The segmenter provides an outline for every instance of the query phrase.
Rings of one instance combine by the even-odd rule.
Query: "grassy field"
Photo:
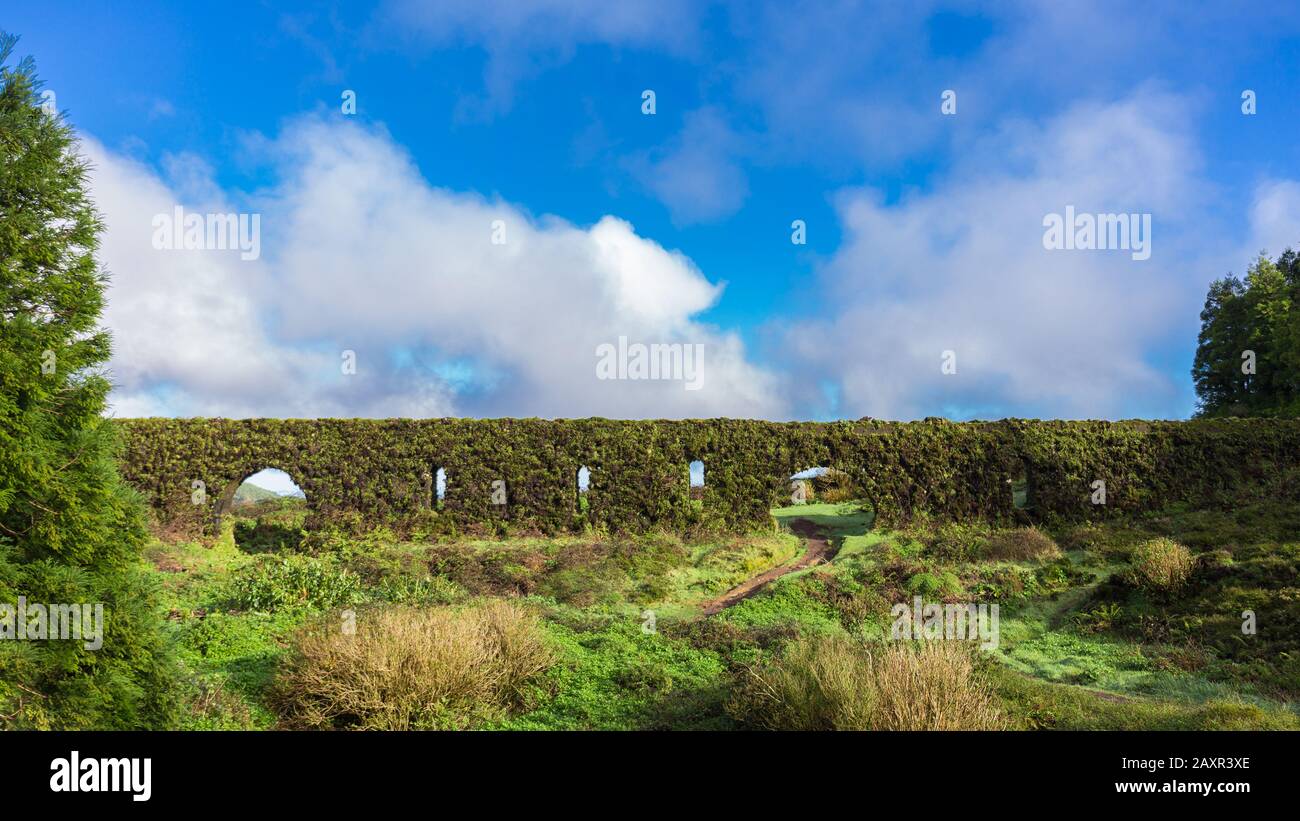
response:
[[[272,499],[240,508],[214,545],[156,543],[148,550],[176,639],[193,682],[188,728],[219,729],[302,726],[302,714],[333,716],[311,726],[439,726],[526,729],[726,729],[754,727],[911,727],[881,718],[908,664],[953,665],[955,686],[977,689],[979,725],[1029,729],[1300,729],[1300,513],[1268,506],[1233,512],[1174,511],[1144,519],[1040,531],[959,524],[888,532],[872,530],[872,514],[855,503],[811,504],[775,510],[772,534],[684,539],[669,534],[403,542],[379,530],[362,540],[301,532],[302,500]],[[411,652],[371,627],[422,619],[424,613],[441,625],[402,641],[438,642],[437,633],[471,622],[478,660],[449,660],[441,667],[504,671],[499,680],[450,680],[411,695],[410,718],[374,708],[404,682],[360,707],[320,708],[343,689],[351,696],[374,685],[374,666],[411,664]],[[892,606],[918,595],[935,602],[997,602],[1000,613],[998,648],[956,659],[909,655],[888,640]],[[803,554],[804,544],[787,529],[798,518],[814,522],[836,551],[831,562],[784,575],[754,595],[710,617],[700,616],[700,604]],[[1180,542],[1167,552],[1175,578],[1143,581],[1151,542],[1161,536]],[[375,647],[395,643],[382,661],[356,657],[362,635]],[[1242,633],[1243,611],[1254,612],[1255,633]],[[432,644],[424,656],[451,651]]]

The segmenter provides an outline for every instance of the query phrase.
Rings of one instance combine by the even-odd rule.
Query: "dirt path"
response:
[[[791,531],[805,540],[806,549],[804,554],[792,562],[771,569],[746,581],[719,597],[705,602],[702,606],[702,613],[707,616],[713,615],[746,599],[776,579],[789,573],[829,561],[832,551],[829,541],[809,519],[798,518],[791,523]]]

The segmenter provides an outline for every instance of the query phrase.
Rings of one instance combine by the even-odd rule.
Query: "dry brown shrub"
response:
[[[985,549],[987,557],[992,559],[1012,561],[1025,561],[1033,559],[1055,559],[1062,555],[1060,548],[1052,538],[1035,527],[1027,527],[1001,531],[989,538]]]
[[[747,669],[729,708],[738,719],[761,728],[785,730],[969,730],[1002,728],[1005,722],[990,691],[977,672],[972,649],[964,643],[941,641],[912,645],[898,642],[873,648],[848,638],[817,636],[791,641],[779,659]]]
[[[538,619],[522,607],[508,602],[495,601],[464,607],[388,607],[358,613],[355,634],[345,634],[337,621],[327,620],[311,625],[297,635],[291,656],[275,683],[274,699],[288,725],[313,728],[352,728],[392,730],[468,728],[503,716],[523,702],[527,683],[554,663],[554,657]]]

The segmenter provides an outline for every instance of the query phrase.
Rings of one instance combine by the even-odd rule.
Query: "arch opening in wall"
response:
[[[839,537],[866,533],[875,521],[875,507],[862,484],[846,471],[835,467],[820,465],[799,470],[789,476],[783,494],[771,512],[779,523],[792,527],[797,520],[803,519]]]
[[[702,460],[693,460],[687,466],[688,496],[692,506],[699,510],[703,510],[705,491],[705,467]]]
[[[575,508],[578,513],[585,515],[590,511],[590,482],[591,470],[585,465],[581,465],[576,472],[575,481]]]
[[[865,495],[846,471],[826,466],[815,466],[790,475],[791,504],[810,504],[819,503],[832,504],[847,503],[862,500]]]
[[[308,510],[306,494],[286,472],[277,468],[267,468],[258,471],[233,485],[223,497],[218,514],[222,528],[230,527],[235,546],[246,552],[255,553],[292,551],[300,545]]]

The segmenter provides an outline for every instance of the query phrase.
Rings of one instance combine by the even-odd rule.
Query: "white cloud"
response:
[[[1287,248],[1300,248],[1300,181],[1271,179],[1258,184],[1250,210],[1250,238],[1247,246],[1241,249],[1234,270],[1241,274],[1259,252],[1264,251],[1273,259]]]
[[[112,276],[103,322],[114,334],[113,378],[118,386],[113,398],[117,414],[227,413],[240,416],[259,406],[258,392],[271,396],[308,364],[303,353],[276,351],[265,335],[256,307],[265,271],[259,262],[240,262],[236,253],[154,250],[152,219],[157,214],[170,214],[180,199],[151,169],[109,151],[93,140],[85,139],[82,148],[96,165],[92,178],[93,194],[107,224],[99,257]],[[190,200],[186,206],[205,213],[231,210],[229,204],[212,200]],[[194,186],[194,163],[184,163],[186,185]],[[208,400],[221,396],[220,407]]]
[[[961,152],[955,170],[930,191],[889,204],[874,190],[847,191],[838,202],[846,240],[821,275],[834,310],[827,321],[799,323],[785,334],[794,363],[810,382],[831,379],[841,384],[842,415],[909,418],[941,412],[950,415],[1122,416],[1139,396],[1162,408],[1171,405],[1179,388],[1147,360],[1149,353],[1198,310],[1204,279],[1195,251],[1205,246],[1194,238],[1208,196],[1198,181],[1199,160],[1193,145],[1184,137],[1186,105],[1179,98],[1141,93],[1115,104],[1076,106],[1043,127],[1011,125],[996,138]],[[1134,262],[1126,252],[1044,250],[1042,240],[1044,215],[1062,212],[1068,204],[1089,212],[1151,212],[1154,218],[1152,258]],[[958,374],[943,375],[940,360],[945,350],[956,351]]]
[[[274,185],[240,201],[219,192],[193,157],[168,164],[174,180],[88,140],[85,149],[97,165],[92,188],[108,225],[101,258],[114,275],[104,322],[114,333],[115,412],[119,415],[422,416],[450,414],[568,416],[779,416],[785,413],[773,376],[750,363],[738,337],[694,320],[722,295],[687,258],[638,235],[630,224],[611,216],[586,229],[553,217],[535,218],[508,203],[436,188],[424,181],[407,155],[381,131],[307,117],[291,124],[278,139],[249,141],[274,168]],[[262,214],[262,258],[241,263],[236,252],[155,251],[149,220],[179,203],[194,211],[253,211]],[[621,336],[638,341],[705,345],[704,389],[689,392],[675,381],[598,381],[595,374],[596,348]],[[357,374],[339,373],[343,350],[357,352]],[[491,242],[494,220],[505,223],[505,245]],[[204,201],[183,200],[179,190],[206,194]]]
[[[385,41],[394,36],[421,46],[475,45],[483,48],[488,57],[484,72],[485,98],[470,105],[476,115],[489,117],[510,108],[517,83],[545,65],[565,62],[579,44],[603,44],[617,47],[654,48],[681,55],[695,50],[702,7],[690,0],[625,0],[616,3],[603,0],[388,0],[377,14],[377,25]]]
[[[668,44],[686,34],[673,27],[693,19],[692,4],[683,0],[638,1],[610,3],[599,0],[390,0],[384,9],[387,16],[414,29],[414,33],[436,42],[462,38],[476,41],[559,44],[570,46],[583,42],[647,44]]]
[[[748,180],[735,159],[743,152],[744,139],[733,132],[716,109],[706,108],[688,114],[681,132],[664,148],[639,154],[627,161],[633,175],[660,200],[668,206],[676,223],[687,224],[706,222],[730,216],[740,209],[748,194]]]
[[[637,234],[633,226],[610,215],[586,228],[549,216],[536,217],[509,203],[431,186],[382,130],[310,117],[293,121],[277,138],[249,140],[248,151],[271,172],[271,185],[249,197],[220,189],[203,157],[165,157],[161,172],[87,139],[85,149],[96,164],[92,189],[108,224],[101,257],[113,276],[104,320],[115,336],[113,409],[117,415],[350,416],[504,415],[644,417],[735,416],[786,418],[836,384],[840,416],[1019,415],[1118,417],[1185,403],[1189,389],[1151,361],[1174,340],[1194,340],[1196,314],[1209,279],[1244,267],[1261,247],[1274,255],[1300,235],[1300,183],[1273,179],[1257,184],[1248,220],[1217,212],[1218,193],[1204,186],[1185,99],[1147,91],[1111,104],[1081,103],[1043,126],[1009,120],[995,135],[962,146],[953,170],[928,190],[891,201],[870,188],[843,191],[837,201],[845,240],[818,277],[827,310],[786,327],[781,374],[753,364],[738,336],[698,320],[724,293],[686,257]],[[179,204],[198,212],[255,211],[262,214],[262,258],[243,263],[235,252],[172,252],[153,249],[151,219]],[[1090,212],[1151,212],[1154,220],[1153,254],[1143,263],[1124,253],[1044,251],[1042,218],[1069,205]],[[682,382],[599,381],[595,375],[596,348],[622,336],[632,341],[698,343],[706,347],[704,389],[687,392]],[[357,351],[358,373],[345,378],[338,367],[342,350]],[[951,348],[958,355],[958,376],[940,374],[940,353]],[[506,244],[491,243],[494,220],[505,223]]]
[[[1116,99],[1152,78],[1176,77],[1177,89],[1215,89],[1242,69],[1240,54],[1267,54],[1295,38],[1300,29],[1300,13],[1282,3],[1243,10],[1232,6],[1181,7],[1176,15],[1162,4],[1137,4],[1117,0],[1083,3],[1022,1],[992,5],[949,0],[922,0],[906,3],[828,3],[821,0],[790,0],[781,3],[733,4],[724,13],[736,47],[721,59],[699,59],[698,75],[707,100],[725,100],[718,113],[730,121],[755,124],[747,139],[714,145],[708,154],[718,170],[700,177],[701,188],[724,173],[729,187],[743,189],[750,165],[815,168],[844,179],[884,174],[918,178],[933,161],[946,168],[949,151],[1017,113],[1043,119],[1061,114],[1082,98]],[[669,179],[652,189],[685,222],[677,209],[690,206],[689,189]],[[969,19],[970,24],[945,42],[936,36],[935,22],[945,18]],[[670,156],[692,142],[689,122],[658,154]],[[957,115],[940,117],[940,94],[948,88],[957,92]],[[706,163],[686,163],[699,153],[685,152],[678,169],[707,169]],[[959,40],[964,49],[957,54],[946,48]]]

